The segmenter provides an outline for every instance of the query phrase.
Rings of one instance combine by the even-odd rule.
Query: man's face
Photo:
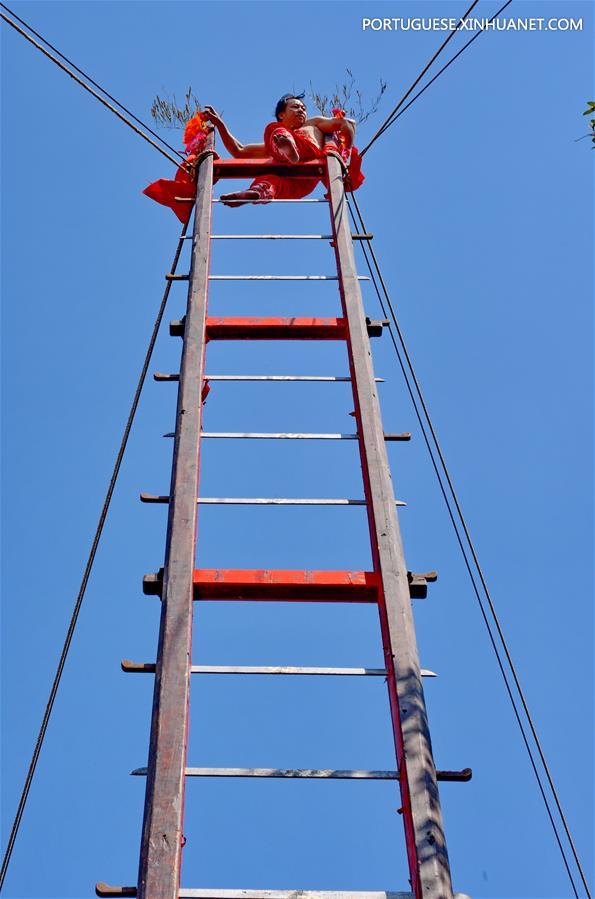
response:
[[[280,121],[288,128],[293,129],[301,127],[305,122],[307,117],[306,112],[306,107],[302,100],[296,98],[292,98],[287,101],[284,112],[280,113]]]

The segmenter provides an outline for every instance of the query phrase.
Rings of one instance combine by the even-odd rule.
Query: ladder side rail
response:
[[[394,494],[384,435],[360,288],[357,276],[341,163],[336,157],[328,156],[330,207],[341,298],[348,327],[348,351],[363,476],[374,566],[380,575],[379,610],[395,743],[411,886],[415,899],[453,899],[452,885],[422,683],[407,577],[407,570],[396,512]]]
[[[199,466],[199,446],[201,425],[210,251],[211,209],[213,178],[213,156],[207,155],[198,170],[191,266],[178,395],[163,583],[161,613],[152,714],[148,769],[138,877],[138,899],[177,899],[179,894],[191,663],[193,596]],[[207,149],[213,149],[213,135],[208,138]]]

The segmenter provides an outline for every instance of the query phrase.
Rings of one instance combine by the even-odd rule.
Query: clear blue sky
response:
[[[486,33],[369,152],[360,200],[490,585],[579,849],[592,872],[592,391],[592,153],[581,113],[592,92],[592,3],[518,1],[506,12],[513,16],[583,16],[582,33]],[[10,825],[177,236],[175,217],[140,194],[147,183],[172,171],[168,163],[11,30],[3,27],[3,581],[2,808],[4,838]],[[122,674],[120,659],[153,660],[158,628],[158,600],[141,596],[141,577],[162,565],[167,509],[139,505],[139,491],[167,493],[175,406],[175,386],[148,382],[4,890],[9,897],[90,897],[96,880],[129,885],[136,877],[144,783],[127,772],[146,763],[153,677]],[[362,15],[460,15],[463,2],[249,2],[16,2],[13,8],[144,119],[156,92],[193,88],[202,102],[216,105],[241,140],[258,140],[280,94],[310,86],[330,91],[348,65],[369,97],[381,76],[388,81],[385,115],[441,42],[443,33],[362,33]],[[427,601],[414,604],[422,664],[440,675],[425,686],[438,767],[473,767],[472,783],[441,788],[455,887],[477,899],[566,899],[570,890],[394,358],[387,338],[373,344],[387,430],[412,430],[413,441],[390,448],[409,568],[440,571]],[[407,889],[407,877],[396,787],[384,783],[216,782],[191,780],[187,786],[183,885],[246,888]],[[192,690],[189,765],[388,768],[394,764],[385,687],[381,680],[195,679]],[[223,664],[378,665],[382,656],[374,608],[206,604],[196,610],[194,661]],[[199,516],[198,563],[206,567],[361,568],[371,564],[362,509],[204,509]],[[355,445],[212,444],[205,446],[201,485],[203,495],[361,496]],[[205,427],[214,430],[350,430],[347,385],[214,385],[206,406]],[[346,373],[340,346],[229,346],[208,348],[209,373]],[[336,314],[337,288],[329,284],[214,286],[211,309],[222,314]],[[214,251],[214,273],[324,273],[333,270],[328,246],[222,243]],[[320,232],[328,226],[323,204],[215,211],[216,232]],[[162,331],[152,369],[177,371],[180,343]],[[182,314],[186,289],[175,286],[166,319]],[[361,130],[360,147],[381,119],[379,115]],[[379,313],[369,286],[364,296],[369,314]],[[482,16],[498,4],[480,0]]]

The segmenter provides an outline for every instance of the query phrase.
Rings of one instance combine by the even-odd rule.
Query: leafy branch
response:
[[[333,108],[338,107],[344,109],[348,118],[353,118],[359,124],[363,123],[377,111],[379,104],[387,88],[387,82],[380,78],[378,93],[374,99],[366,105],[362,91],[357,88],[355,77],[350,69],[346,68],[346,77],[343,83],[335,85],[335,93],[328,95],[316,90],[310,82],[309,97],[323,116],[330,116]]]

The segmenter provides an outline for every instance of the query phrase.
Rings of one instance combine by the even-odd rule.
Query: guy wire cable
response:
[[[424,70],[394,109],[382,125],[361,152],[362,157],[372,145],[396,120],[455,60],[482,34],[485,29],[481,29],[468,41],[464,45],[412,99],[401,109],[404,100],[408,97],[412,90],[418,83],[442,50],[446,46],[447,40],[442,46]],[[488,21],[488,25],[492,23],[503,11],[507,7],[511,4],[512,0],[508,0]],[[468,15],[472,8],[471,7],[459,21],[463,21]],[[452,31],[448,39],[456,32]]]
[[[36,47],[47,57],[104,105],[122,121],[169,160],[177,166],[180,166],[180,161],[176,159],[160,146],[110,103],[101,96],[100,94],[87,84],[57,58],[23,30],[4,13],[0,11],[0,17],[27,40]],[[182,154],[178,154],[184,160]]]
[[[114,466],[81,582],[65,640],[51,688],[48,700],[11,830],[0,870],[0,892],[3,887],[15,842],[50,718],[80,611],[121,466],[158,334],[173,281],[167,280],[154,324],[151,336]],[[182,249],[188,224],[186,222],[180,235],[170,272],[175,273]]]
[[[440,76],[484,31],[480,29],[470,40],[466,42],[460,50],[421,88],[391,119],[382,129],[381,134],[400,117]],[[512,0],[508,0],[488,21],[490,25],[512,2]]]
[[[522,736],[557,843],[576,898],[578,899],[578,894],[548,801],[528,741],[495,640],[494,636],[481,599],[448,497],[427,433],[409,378],[393,333],[391,323],[388,328],[391,339],[420,428],[456,537],[488,634]],[[383,300],[363,242],[362,249],[371,278],[383,315],[387,317],[386,305]],[[357,229],[356,217],[350,208],[352,220]]]
[[[434,62],[443,51],[456,33],[457,29],[451,30],[446,38],[398,103],[368,143],[361,152],[359,156],[363,157],[380,135],[389,125],[392,117],[399,109],[412,92]],[[480,0],[474,0],[459,21],[459,24],[465,20]]]
[[[24,20],[20,17],[4,3],[0,1],[0,6],[6,10],[10,15],[28,29],[31,33],[37,37],[53,51],[72,68],[85,78],[86,80],[97,88],[125,112],[135,121],[160,141],[171,150],[183,159],[183,154],[171,145],[148,125],[140,119],[84,71],[74,63]]]
[[[591,893],[577,852],[538,736],[492,599],[469,532],[439,443],[409,354],[373,248],[368,245],[399,339],[410,372],[451,494],[485,594],[517,690],[552,794],[588,899],[591,899]],[[453,518],[453,514],[417,407],[391,328],[388,328],[422,431],[455,531],[492,644],[523,736],[558,843],[576,896],[576,889],[541,783],[509,685],[501,661],[463,545]],[[351,195],[363,233],[368,233],[360,210],[353,192]],[[378,289],[363,243],[362,248],[377,294]],[[385,306],[379,296],[381,308],[386,316]],[[356,221],[351,209],[352,220]]]

